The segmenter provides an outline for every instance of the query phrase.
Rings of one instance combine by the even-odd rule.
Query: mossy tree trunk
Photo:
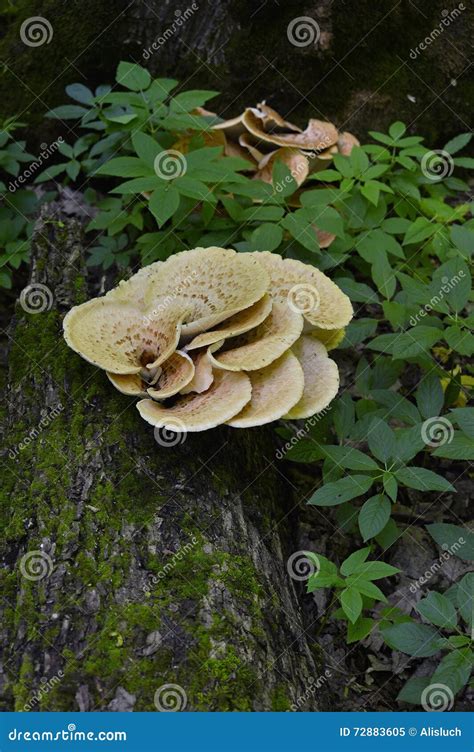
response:
[[[74,219],[63,219],[58,207],[45,207],[33,238],[31,285],[41,284],[36,301],[28,288],[11,327],[10,366],[5,399],[7,436],[2,509],[3,594],[0,637],[2,709],[56,710],[155,710],[155,691],[165,684],[178,684],[187,695],[187,710],[284,710],[307,692],[308,684],[319,672],[317,653],[303,631],[293,585],[285,566],[293,549],[296,528],[287,481],[274,466],[275,449],[272,429],[239,430],[224,428],[190,436],[181,445],[159,446],[150,427],[141,420],[132,400],[114,391],[104,373],[84,362],[64,345],[61,329],[62,315],[70,306],[87,298],[80,223]],[[325,707],[325,692],[307,698],[305,710]],[[24,310],[35,305],[49,310],[33,313]]]

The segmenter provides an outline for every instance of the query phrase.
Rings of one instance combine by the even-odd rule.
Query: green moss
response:
[[[272,694],[271,703],[271,707],[272,711],[279,712],[285,712],[291,708],[291,704],[290,700],[287,695],[287,688],[282,684],[277,686],[274,690]]]

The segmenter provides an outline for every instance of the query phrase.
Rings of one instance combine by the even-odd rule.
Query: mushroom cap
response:
[[[191,355],[193,360],[195,369],[193,378],[185,387],[180,390],[180,394],[187,394],[192,392],[201,393],[207,390],[211,385],[214,379],[212,364],[207,351],[201,351],[197,353],[193,351]]]
[[[273,134],[269,133],[264,130],[261,117],[255,114],[254,108],[247,108],[244,113],[242,119],[243,124],[249,132],[263,142],[267,142],[275,144],[279,146],[285,146],[303,149],[313,151],[323,151],[327,149],[337,142],[338,138],[338,131],[332,123],[310,118],[306,130],[297,133],[279,134]]]
[[[289,305],[302,312],[305,318],[312,324],[322,329],[340,329],[347,325],[353,316],[353,310],[350,300],[333,281],[318,269],[293,259],[284,259],[277,254],[266,251],[249,254],[257,257],[260,264],[268,271],[271,280],[269,290],[270,294],[277,298],[286,298]]]
[[[149,308],[153,307],[155,299],[169,299],[182,309],[183,317],[182,335],[188,337],[205,331],[242,310],[252,305],[266,293],[269,281],[268,274],[251,254],[238,253],[233,250],[214,247],[185,251],[171,256],[158,267],[149,284],[145,300]]]
[[[169,357],[176,348],[179,340],[181,315],[179,310],[171,303],[164,307],[159,319],[153,316],[148,316],[134,304],[116,299],[104,297],[92,299],[85,303],[71,309],[66,315],[63,322],[64,336],[67,344],[87,361],[107,371],[117,374],[138,374],[144,366],[151,368],[160,364]]]
[[[289,169],[293,178],[299,187],[305,181],[309,173],[309,165],[308,158],[302,154],[300,150],[288,147],[282,147],[267,154],[259,161],[258,168],[255,178],[271,184],[272,182],[272,176],[273,166],[276,160],[283,162]]]
[[[245,132],[246,129],[243,123],[243,112],[242,114],[233,118],[214,124],[212,127],[213,130],[223,130],[226,136],[234,140],[237,140],[240,134]]]
[[[312,335],[324,345],[328,351],[335,349],[343,341],[345,334],[345,328],[330,330],[325,330],[317,328],[312,328],[310,331]]]
[[[304,375],[304,389],[301,399],[283,416],[288,419],[300,419],[309,417],[327,407],[337,394],[339,386],[339,375],[337,365],[332,359],[328,358],[326,349],[322,343],[310,335],[302,335],[297,342],[293,345],[292,350],[301,365]]]
[[[166,407],[149,399],[144,399],[137,403],[137,407],[143,419],[155,427],[162,427],[177,433],[202,431],[213,428],[225,422],[241,411],[251,398],[251,387],[250,380],[245,373],[234,373],[222,370],[214,373],[214,381],[208,390],[199,394],[195,393],[179,397],[173,406]]]
[[[121,280],[117,286],[108,292],[104,297],[108,300],[117,301],[132,302],[138,307],[144,307],[144,302],[145,296],[150,280],[162,264],[162,261],[158,261],[140,269],[127,280]]]
[[[265,320],[271,311],[272,307],[272,300],[269,294],[265,294],[261,299],[248,308],[241,311],[228,319],[224,320],[219,327],[211,331],[205,332],[195,337],[191,342],[187,344],[185,349],[188,351],[213,344],[224,339],[242,334],[252,329]]]
[[[339,153],[345,156],[349,156],[354,146],[360,146],[359,140],[351,133],[346,131],[339,134],[339,136],[337,144]]]
[[[298,360],[292,352],[288,350],[276,360],[266,367],[252,372],[249,375],[252,387],[252,398],[239,414],[227,421],[228,425],[237,428],[245,428],[265,424],[279,419],[301,400],[304,388],[304,379],[303,370]]]
[[[267,105],[265,100],[257,105],[257,108],[252,108],[253,112],[262,119],[263,127],[267,130],[272,127],[275,126],[296,132],[301,132],[301,128],[294,124],[285,120],[281,115],[268,105]]]
[[[168,359],[162,363],[162,370],[157,382],[156,386],[147,388],[148,395],[157,400],[161,400],[172,396],[178,393],[190,383],[194,376],[195,370],[194,363],[187,353],[177,350]]]
[[[217,368],[233,371],[253,371],[267,366],[282,355],[300,336],[303,326],[303,318],[301,314],[290,308],[286,302],[275,300],[270,314],[259,326],[238,337],[231,342],[231,348],[214,354],[208,351],[211,362]]]
[[[136,374],[117,374],[106,372],[109,379],[118,391],[125,395],[138,397],[139,396],[145,397],[147,394],[147,383],[142,379],[142,375],[140,373]]]
[[[258,164],[264,157],[264,153],[256,147],[257,139],[246,131],[240,135],[238,141],[240,147],[248,152],[255,161]]]

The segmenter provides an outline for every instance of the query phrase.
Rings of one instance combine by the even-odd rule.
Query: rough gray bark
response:
[[[161,447],[134,407],[134,401],[116,392],[102,373],[68,350],[61,337],[61,313],[89,294],[83,283],[84,273],[81,224],[46,206],[33,238],[31,285],[44,284],[51,293],[42,312],[26,313],[20,304],[11,329],[10,366],[6,391],[6,439],[4,497],[2,505],[2,607],[0,640],[2,709],[87,710],[154,710],[155,691],[166,683],[178,684],[187,695],[186,710],[284,710],[305,696],[305,709],[322,709],[326,703],[325,689],[308,693],[309,682],[320,673],[319,653],[304,632],[293,585],[286,568],[287,556],[294,551],[297,525],[286,480],[274,466],[274,435],[271,428],[245,431],[225,428],[188,436],[183,444]]]

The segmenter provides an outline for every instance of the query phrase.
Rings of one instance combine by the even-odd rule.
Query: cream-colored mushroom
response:
[[[280,146],[284,146],[303,149],[315,152],[322,152],[337,143],[338,135],[338,131],[332,123],[322,121],[315,119],[309,119],[306,130],[296,133],[274,134],[268,133],[264,130],[261,119],[255,112],[253,108],[247,108],[242,117],[242,123],[249,132],[263,142],[271,143]]]
[[[191,382],[195,373],[194,363],[187,353],[177,350],[161,365],[162,370],[155,386],[147,388],[147,392],[153,399],[160,400],[171,397],[179,392]]]
[[[304,375],[304,388],[301,399],[289,409],[284,417],[290,419],[300,419],[309,417],[327,407],[337,394],[339,386],[339,375],[337,365],[332,359],[328,358],[326,349],[322,343],[310,335],[302,335],[292,347],[292,351],[301,365]]]
[[[207,390],[211,385],[214,379],[212,364],[208,352],[205,350],[200,352],[192,351],[191,354],[195,369],[193,378],[185,387],[180,390],[180,394],[187,394],[192,392],[201,393]]]
[[[259,326],[246,333],[226,342],[225,346],[229,345],[229,349],[223,350],[219,349],[216,354],[212,353],[208,354],[214,367],[232,371],[252,371],[263,368],[281,356],[299,337],[303,328],[303,319],[302,315],[288,306],[286,302],[275,300],[270,314]]]
[[[301,400],[304,388],[304,381],[303,370],[297,359],[289,349],[281,356],[267,367],[249,373],[252,389],[252,396],[250,401],[239,414],[227,421],[228,425],[237,428],[244,428],[266,424],[279,419]]]
[[[177,433],[193,432],[207,430],[226,422],[241,411],[251,398],[252,391],[249,377],[244,373],[235,373],[221,370],[215,372],[213,382],[209,389],[199,394],[194,393],[184,396],[180,396],[172,406],[168,407],[149,399],[142,400],[136,404],[143,419],[155,427],[161,427]]]
[[[186,345],[186,350],[189,351],[212,344],[224,339],[242,334],[256,327],[266,319],[272,308],[272,298],[266,293],[262,298],[253,305],[246,309],[225,320],[215,329],[196,336],[191,342]]]

